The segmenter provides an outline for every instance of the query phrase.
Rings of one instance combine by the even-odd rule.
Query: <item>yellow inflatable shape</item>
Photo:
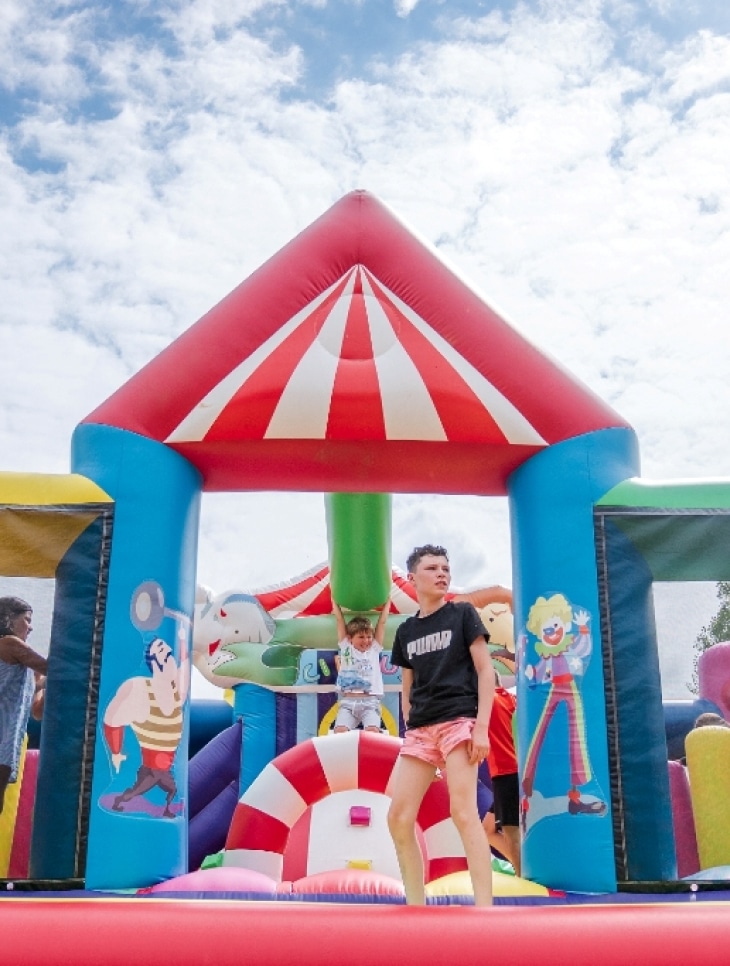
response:
[[[339,703],[335,703],[326,713],[323,717],[319,726],[318,732],[318,736],[323,736],[327,735],[334,724],[339,706]],[[395,737],[399,737],[398,726],[393,716],[384,705],[381,705],[381,718],[389,734]]]
[[[0,503],[25,506],[72,505],[95,503],[106,503],[113,502],[112,498],[94,482],[79,474],[37,474],[0,471]]]
[[[48,578],[54,577],[59,562],[80,534],[97,518],[98,514],[93,505],[113,503],[112,498],[94,483],[79,474],[53,475],[0,472],[0,571],[3,575]]]
[[[730,864],[730,728],[708,726],[691,730],[685,738],[685,745],[697,842],[701,870]]]
[[[18,772],[17,781],[8,785],[6,790],[3,811],[0,815],[0,878],[6,878],[9,868],[16,820],[25,761],[25,754],[27,743],[27,736],[23,744]]]
[[[549,894],[547,888],[541,885],[519,877],[493,871],[493,893],[495,897],[545,896]],[[427,896],[456,896],[473,895],[471,879],[467,871],[461,871],[446,875],[427,884],[426,889]]]

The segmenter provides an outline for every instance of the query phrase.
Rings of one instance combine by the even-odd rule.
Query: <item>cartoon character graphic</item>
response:
[[[513,604],[512,591],[502,587],[496,586],[483,591],[487,601],[478,609],[483,622],[489,633],[489,649],[495,669],[500,675],[501,685],[506,688],[514,687],[516,666]]]
[[[288,640],[293,621],[275,621],[253,594],[240,591],[227,591],[216,596],[206,588],[198,587],[193,635],[194,664],[207,680],[221,688],[232,688],[244,681],[273,689],[293,687],[300,678],[301,662],[304,646],[298,642]]]
[[[139,744],[141,763],[134,783],[112,799],[112,810],[124,813],[126,804],[158,787],[165,793],[163,817],[175,817],[172,803],[177,793],[173,765],[182,737],[184,720],[183,707],[188,695],[190,678],[190,666],[187,641],[189,621],[185,615],[165,609],[162,588],[154,582],[148,582],[136,590],[132,604],[132,621],[142,632],[145,643],[144,658],[149,674],[124,679],[109,703],[103,717],[104,736],[110,752],[112,765],[117,775],[127,757],[122,751],[126,729],[131,728]],[[180,657],[179,664],[169,643],[156,633],[166,615],[177,618],[177,635]],[[155,810],[149,807],[145,811],[155,815]]]
[[[229,591],[216,595],[206,587],[198,586],[196,593],[195,619],[193,630],[193,661],[195,666],[209,682],[224,689],[233,687],[245,680],[265,685],[266,669],[261,663],[261,656],[267,651],[276,629],[275,621],[266,611],[254,595],[238,591]],[[234,662],[236,656],[228,647],[235,643],[252,645],[246,649],[251,676],[242,675],[237,672],[234,676],[225,674],[227,664]]]
[[[604,816],[607,811],[607,804],[600,799],[582,796],[579,789],[589,783],[593,776],[587,748],[583,702],[579,684],[591,656],[592,640],[589,628],[590,614],[584,610],[574,610],[563,594],[554,594],[548,598],[539,597],[528,612],[527,630],[536,639],[534,647],[539,660],[536,665],[526,663],[527,635],[523,635],[520,644],[520,669],[531,688],[542,686],[547,689],[546,699],[527,751],[523,777],[522,826],[526,832],[530,800],[533,795],[538,761],[549,729],[557,710],[563,705],[567,713],[568,737],[567,745],[570,773],[570,787],[567,793],[567,811],[572,815]]]

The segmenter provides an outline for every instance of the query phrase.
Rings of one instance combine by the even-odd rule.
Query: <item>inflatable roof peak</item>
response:
[[[355,191],[345,196],[269,260],[141,370],[83,421],[124,429],[158,441],[178,451],[200,470],[207,491],[280,490],[505,494],[508,474],[542,448],[581,434],[627,424],[596,395],[515,331],[382,203],[365,191]]]

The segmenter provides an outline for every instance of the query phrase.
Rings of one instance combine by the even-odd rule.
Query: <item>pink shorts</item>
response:
[[[471,741],[474,724],[474,719],[462,717],[451,721],[411,729],[406,731],[400,754],[418,758],[440,769],[445,768],[445,761],[449,754],[461,743]]]

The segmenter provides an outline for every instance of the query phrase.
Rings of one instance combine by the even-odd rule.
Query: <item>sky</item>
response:
[[[726,335],[730,271],[730,6],[723,0],[553,0],[497,3],[475,0],[94,0],[3,0],[0,20],[0,470],[68,473],[71,433],[84,417],[279,249],[351,189],[369,189],[433,246],[522,334],[555,357],[632,424],[639,440],[645,479],[730,477],[730,376]],[[205,495],[197,579],[217,591],[282,583],[328,557],[321,494]],[[450,547],[455,584],[463,588],[512,582],[506,500],[402,495],[393,498],[393,559],[401,567],[410,548],[431,539]]]

